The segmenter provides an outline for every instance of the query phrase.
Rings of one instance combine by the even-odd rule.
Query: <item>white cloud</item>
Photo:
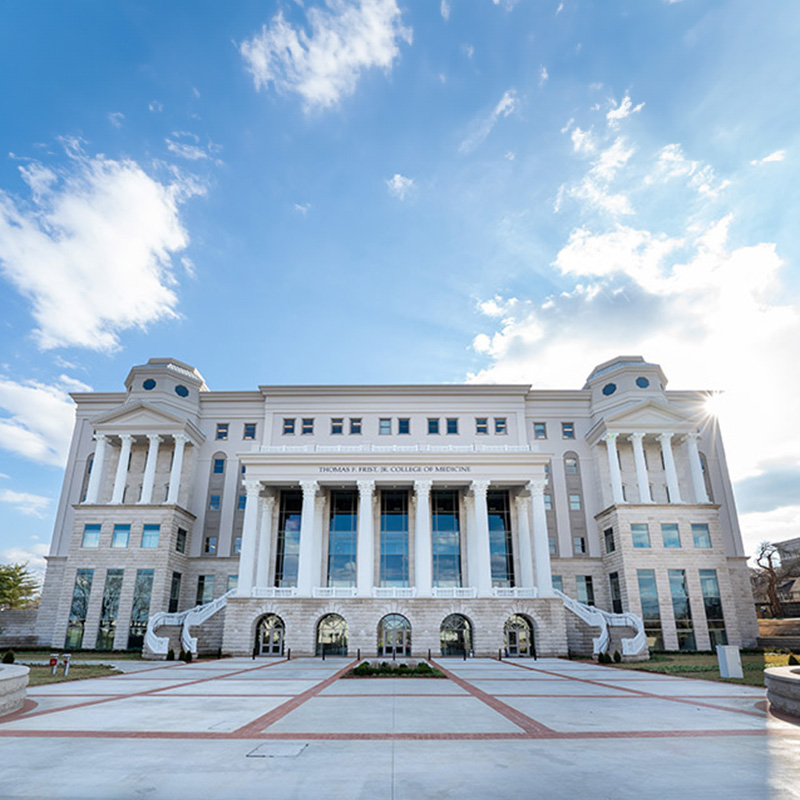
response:
[[[597,160],[594,164],[591,170],[591,174],[600,179],[606,181],[612,180],[615,176],[618,170],[625,166],[635,152],[635,148],[627,143],[623,137],[617,137],[611,146],[601,152]]]
[[[590,176],[585,176],[581,182],[571,187],[562,194],[560,200],[563,201],[564,194],[583,201],[593,209],[603,211],[616,216],[621,215],[629,215],[634,213],[629,198],[623,192],[610,192],[606,186],[600,184]],[[560,209],[560,204],[556,210]]]
[[[512,161],[514,161],[516,157],[516,153],[513,151],[507,151],[504,156],[507,160]]]
[[[159,101],[153,101],[148,104],[148,108],[151,112],[158,113],[163,111],[164,105]]]
[[[440,11],[441,15],[445,20],[449,20],[450,14],[451,9],[448,0],[441,0],[440,7]]]
[[[399,42],[412,43],[412,30],[402,25],[401,14],[395,0],[326,0],[326,8],[312,8],[305,12],[310,32],[286,22],[282,10],[257,34],[238,47],[257,89],[268,89],[270,82],[279,93],[296,93],[301,96],[307,109],[333,107],[344,97],[353,94],[361,73],[375,66],[389,72],[400,53]]]
[[[662,182],[677,178],[685,178],[687,186],[693,189],[699,194],[713,198],[730,185],[730,181],[726,180],[718,181],[712,167],[706,164],[686,158],[680,145],[675,143],[664,146],[659,152],[655,166],[644,179],[645,184],[649,184],[660,181]]]
[[[43,518],[47,517],[46,513],[52,499],[47,497],[30,493],[16,491],[8,489],[0,490],[0,503],[4,503],[10,505],[23,514]]]
[[[109,121],[115,128],[121,128],[125,117],[124,113],[118,112],[112,112],[108,114]]]
[[[785,150],[778,150],[761,159],[754,160],[750,161],[751,165],[758,165],[767,163],[780,162],[785,161],[786,152]]]
[[[467,55],[468,59],[472,59],[475,51],[474,46],[465,44],[462,47],[463,52]]]
[[[541,89],[547,81],[549,77],[547,70],[544,66],[541,66],[539,73],[539,80],[538,84]]]
[[[46,565],[45,557],[49,551],[49,544],[43,544],[34,544],[29,548],[15,547],[9,548],[0,552],[0,561],[7,564],[22,563],[26,564],[33,575],[36,578],[41,582],[44,576]]]
[[[472,151],[488,137],[500,117],[507,117],[519,108],[515,89],[508,89],[489,115],[473,124],[473,130],[460,145],[459,152],[464,154]]]
[[[195,98],[198,99],[201,97],[201,93],[199,91],[196,87],[192,87],[192,92]]]
[[[118,347],[118,332],[134,327],[144,328],[150,323],[176,316],[177,296],[171,258],[187,247],[189,239],[180,219],[179,207],[188,197],[204,192],[201,186],[175,169],[166,183],[149,176],[135,161],[86,156],[75,141],[67,142],[69,161],[58,173],[56,181],[40,167],[32,180],[30,167],[20,171],[31,187],[33,203],[20,202],[0,190],[0,265],[5,278],[31,301],[37,326],[33,333],[42,349],[73,345],[108,352]]]
[[[413,179],[404,176],[400,174],[395,174],[392,178],[385,181],[390,193],[402,201],[414,187],[414,183]]]
[[[762,541],[777,542],[797,537],[798,533],[798,520],[800,520],[800,505],[788,505],[765,512],[753,512],[739,515],[739,521],[746,552],[750,553],[754,552]]]
[[[199,137],[195,134],[184,131],[177,131],[172,133],[172,139],[165,137],[165,142],[169,151],[180,157],[191,161],[206,160],[211,160],[218,164],[223,163],[213,157],[222,149],[220,145],[210,142],[205,148],[199,144]],[[182,141],[178,141],[181,139],[189,139],[190,142]]]
[[[306,216],[311,207],[311,203],[298,204],[300,203],[293,203],[293,209],[304,216]]]
[[[611,100],[612,108],[605,114],[609,124],[613,125],[634,113],[641,111],[645,104],[644,102],[640,103],[634,107],[629,95],[627,93],[618,107],[615,101]]]
[[[0,410],[3,414],[0,418],[0,447],[5,450],[20,455],[38,463],[62,467],[66,461],[74,422],[75,407],[68,393],[72,391],[91,391],[90,387],[63,374],[53,385],[31,380],[20,382],[0,375]]]
[[[562,2],[561,1],[558,5],[557,10],[556,8],[555,16],[557,16],[563,11],[564,7],[564,3]]]
[[[571,117],[567,122],[564,127],[561,128],[560,131],[562,134],[567,132],[571,127],[574,122],[574,118]]]
[[[590,153],[595,151],[596,147],[594,137],[590,129],[585,131],[578,126],[576,126],[571,135],[574,151],[580,153]],[[566,128],[561,131],[565,133],[572,121],[571,119]]]

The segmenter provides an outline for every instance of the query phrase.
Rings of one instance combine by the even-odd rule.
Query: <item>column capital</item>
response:
[[[158,434],[147,434],[148,439],[151,444],[155,443],[157,444],[162,442],[163,438]]]
[[[246,479],[243,483],[248,500],[252,497],[257,497],[262,487],[262,481],[253,479]]]
[[[304,497],[310,494],[313,495],[317,492],[318,488],[318,482],[315,480],[303,480],[299,482],[303,493]]]
[[[266,495],[268,496],[258,497],[263,509],[270,513],[274,507],[276,500],[275,495]]]
[[[471,481],[471,489],[476,497],[485,497],[492,481],[485,479],[479,479]]]
[[[528,482],[528,486],[532,497],[537,498],[543,497],[548,483],[547,479],[535,479]]]
[[[631,432],[629,435],[632,441],[637,439],[640,443],[642,441],[646,434],[643,432]]]
[[[618,437],[619,434],[614,432],[608,432],[602,436],[602,440],[608,443],[615,443],[615,441]]]
[[[414,480],[414,488],[415,494],[419,495],[421,493],[425,494],[429,494],[431,490],[433,485],[433,481],[428,479],[424,480]]]
[[[124,445],[127,441],[127,443],[131,443],[135,437],[131,434],[125,433],[123,434],[119,434],[119,438]]]
[[[668,432],[664,432],[659,434],[657,438],[663,444],[670,444],[672,437],[676,434]]]
[[[104,443],[108,440],[108,435],[104,433],[94,433],[92,437],[94,441],[98,443],[102,442]]]
[[[514,502],[517,509],[521,511],[526,509],[530,505],[531,499],[530,495],[516,495],[514,498]]]
[[[375,481],[370,479],[357,480],[357,487],[360,495],[363,496],[365,495],[370,496],[372,495],[375,489]]]
[[[180,443],[185,444],[189,443],[190,439],[188,435],[182,432],[178,432],[173,434],[173,438],[176,444]]]
[[[685,433],[687,440],[692,440],[696,442],[701,438],[701,434],[697,430],[693,431]]]

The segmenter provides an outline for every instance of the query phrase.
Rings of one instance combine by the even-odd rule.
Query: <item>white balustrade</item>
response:
[[[416,587],[373,587],[372,594],[373,598],[388,599],[411,598],[416,597]]]
[[[311,594],[313,598],[349,598],[356,597],[358,593],[358,589],[355,587],[313,587]]]
[[[468,599],[477,597],[477,589],[474,587],[433,587],[432,592],[432,597],[443,599]]]

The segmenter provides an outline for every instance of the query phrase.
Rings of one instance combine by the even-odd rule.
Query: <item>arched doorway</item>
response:
[[[265,656],[283,656],[285,626],[283,620],[278,616],[274,614],[267,614],[259,620],[256,633],[256,648],[258,655]]]
[[[504,627],[504,649],[507,657],[526,657],[535,656],[535,646],[532,623],[523,615],[515,614],[508,618]]]
[[[459,614],[451,614],[442,621],[440,632],[441,656],[463,656],[470,653],[472,649],[472,639],[471,624],[467,618]]]
[[[411,655],[411,625],[407,618],[399,614],[394,613],[383,617],[379,623],[378,630],[377,652],[379,656],[403,657]]]
[[[317,639],[316,654],[328,656],[347,656],[347,623],[339,614],[328,614],[319,621],[317,628]]]

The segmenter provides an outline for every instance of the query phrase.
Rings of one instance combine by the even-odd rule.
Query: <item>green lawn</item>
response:
[[[716,655],[703,653],[673,653],[665,654],[659,653],[651,655],[650,661],[612,664],[616,668],[660,673],[685,677],[699,678],[729,683],[745,684],[756,686],[764,686],[764,669],[769,667],[784,666],[788,663],[788,654],[766,653],[741,653],[744,679],[724,679],[720,677]]]
[[[102,661],[133,660],[141,660],[141,651],[111,651],[80,650],[71,652],[72,660],[98,660]],[[51,654],[56,652],[60,655],[67,651],[56,648],[51,649],[30,649],[14,650],[16,661],[37,660],[48,660]]]
[[[45,665],[34,665],[29,667],[29,686],[35,686],[92,678],[104,677],[109,675],[120,674],[115,668],[105,665],[74,665],[70,667],[69,675],[65,678],[63,674],[63,668],[59,666],[57,676],[52,676],[50,667]]]

